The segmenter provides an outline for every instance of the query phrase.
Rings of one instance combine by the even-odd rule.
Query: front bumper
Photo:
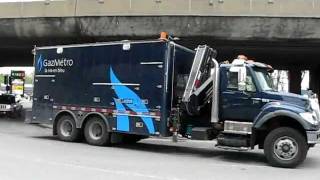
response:
[[[320,130],[316,130],[318,131],[306,131],[307,136],[307,140],[308,144],[316,144],[320,142]]]
[[[9,112],[13,112],[15,110],[12,108],[0,108],[0,112],[4,112],[2,113]]]

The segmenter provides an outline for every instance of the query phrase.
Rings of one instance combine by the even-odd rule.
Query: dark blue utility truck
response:
[[[261,63],[245,60],[241,58],[236,59],[231,63],[219,63],[215,60],[216,51],[207,46],[200,46],[194,51],[165,39],[146,41],[128,41],[44,47],[35,47],[34,52],[34,62],[35,68],[32,116],[28,123],[44,123],[53,124],[53,134],[65,141],[76,141],[84,137],[89,144],[96,145],[107,145],[115,141],[134,142],[151,136],[174,137],[182,136],[196,140],[216,140],[219,148],[235,150],[250,150],[257,146],[264,149],[265,155],[271,165],[283,167],[295,167],[305,159],[308,149],[316,144],[319,138],[319,107],[316,96],[311,94],[308,98],[294,94],[277,92],[272,87],[272,81],[269,74],[272,70],[271,66]]]

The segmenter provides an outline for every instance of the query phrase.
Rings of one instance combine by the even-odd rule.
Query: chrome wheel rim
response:
[[[294,159],[297,156],[299,148],[298,149],[298,144],[295,139],[292,138],[287,136],[285,136],[277,139],[274,144],[274,153],[279,159],[287,161]]]
[[[71,121],[72,120],[64,120],[61,125],[60,127],[61,133],[63,136],[67,137],[71,136],[73,129],[73,125]]]

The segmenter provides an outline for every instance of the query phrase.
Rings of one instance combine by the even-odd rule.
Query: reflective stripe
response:
[[[125,110],[110,109],[106,108],[90,107],[79,107],[72,105],[74,106],[67,106],[65,105],[61,106],[57,105],[53,105],[53,109],[68,110],[78,111],[93,112],[111,113],[114,115],[125,115],[135,117],[155,118],[160,118],[161,114],[161,113],[157,111],[153,112],[136,112],[127,110],[123,109]],[[5,108],[6,105],[1,106],[1,104],[0,103],[0,108]]]
[[[140,86],[140,84],[132,83],[93,83],[93,85],[102,86]]]

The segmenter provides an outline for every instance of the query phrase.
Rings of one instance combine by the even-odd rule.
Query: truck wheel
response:
[[[75,121],[71,116],[65,115],[63,116],[62,116],[58,119],[57,128],[57,132],[59,139],[64,141],[71,142],[77,141],[80,137],[80,129],[78,129],[77,130]]]
[[[298,131],[292,128],[286,127],[281,127],[271,131],[267,136],[264,143],[264,153],[268,161],[272,166],[288,168],[292,168],[297,166],[305,160],[308,149],[308,146],[304,136]]]
[[[94,117],[89,119],[85,126],[84,132],[85,138],[88,144],[99,146],[102,146],[110,144],[110,134],[108,131],[107,125],[105,123],[102,119],[97,117]]]

